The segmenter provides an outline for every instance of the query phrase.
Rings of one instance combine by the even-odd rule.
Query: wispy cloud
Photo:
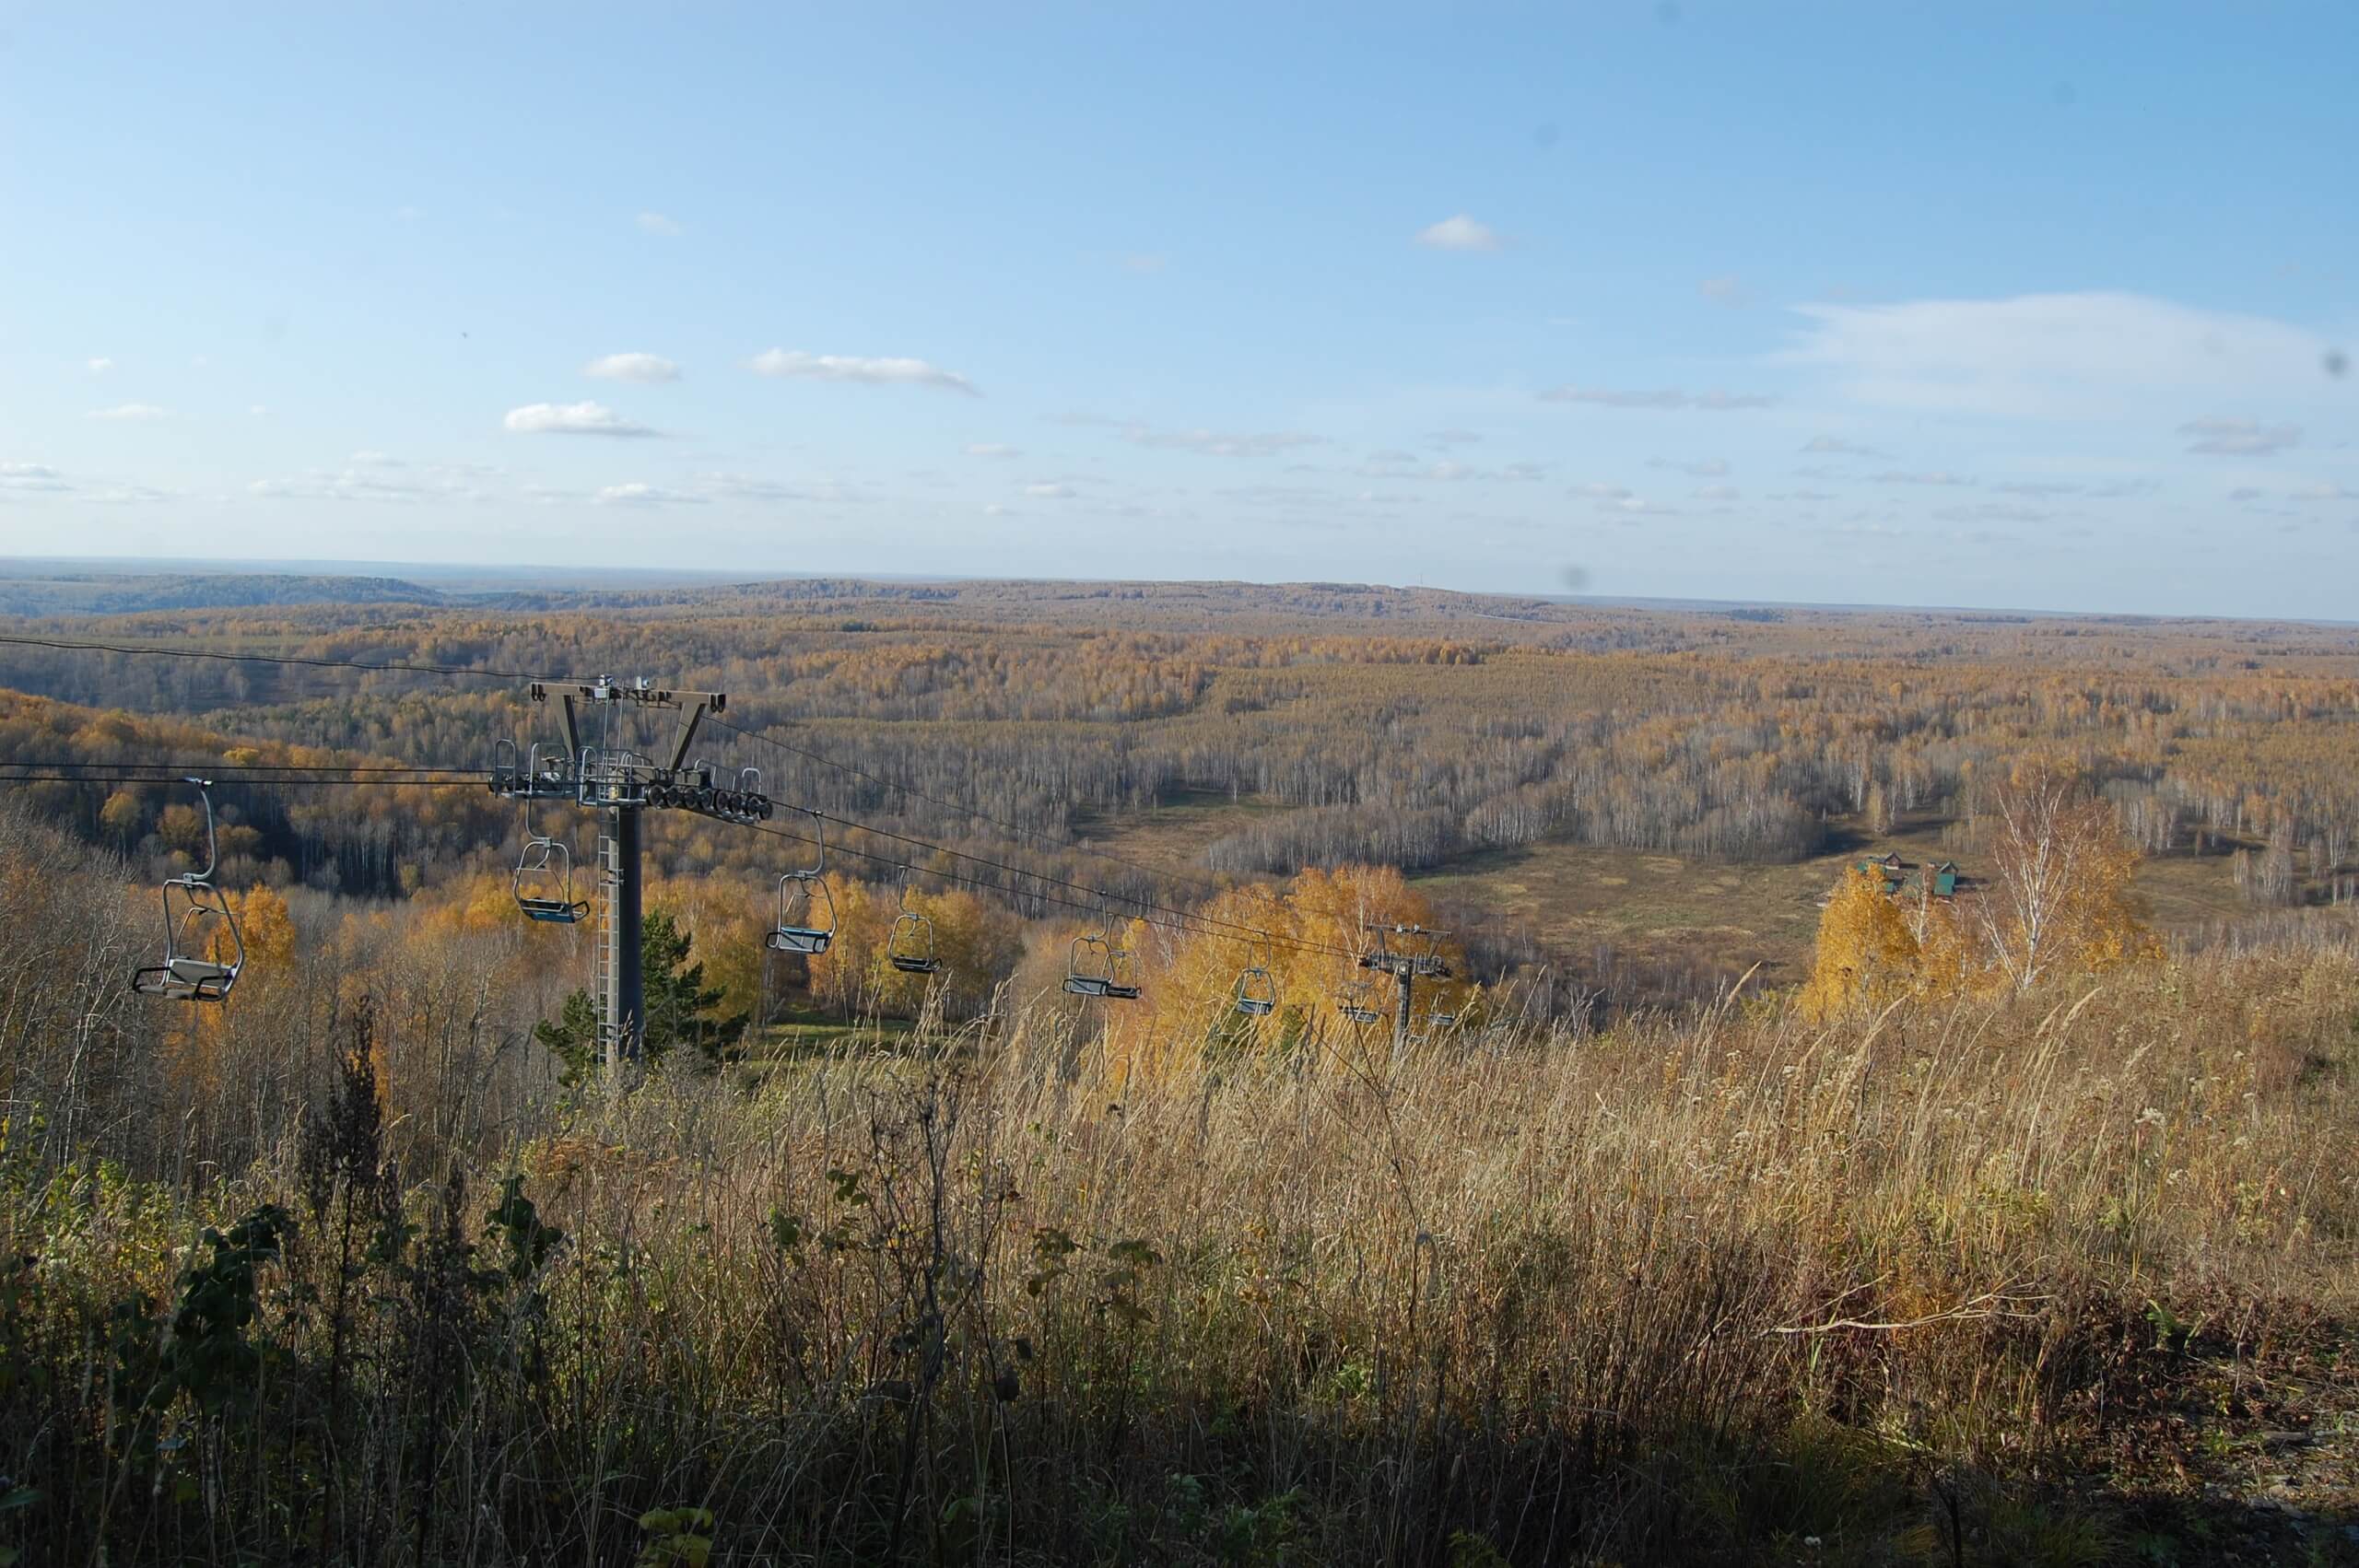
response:
[[[1846,455],[1866,458],[1884,458],[1888,454],[1877,449],[1833,436],[1819,435],[1804,444],[1801,451],[1807,453]]]
[[[503,417],[506,429],[515,433],[584,435],[627,438],[651,437],[657,433],[651,427],[632,421],[598,403],[587,401],[569,404],[534,404],[512,409]]]
[[[1433,224],[1419,231],[1414,238],[1416,243],[1431,248],[1457,252],[1490,252],[1500,250],[1502,239],[1496,230],[1463,212]]]
[[[1159,272],[1165,268],[1167,258],[1160,253],[1133,252],[1119,257],[1119,264],[1125,270],[1133,274],[1143,275]]]
[[[1429,433],[1425,439],[1428,444],[1446,449],[1479,443],[1484,439],[1480,432],[1461,428],[1449,428]]]
[[[914,357],[821,355],[774,348],[757,356],[750,363],[753,369],[765,376],[877,385],[925,386],[979,397],[979,390],[964,376]]]
[[[593,497],[593,505],[651,508],[674,505],[702,505],[708,501],[704,495],[663,488],[640,482],[630,482],[601,487]]]
[[[1770,407],[1778,401],[1773,395],[1733,393],[1715,389],[1695,393],[1674,389],[1626,390],[1562,386],[1539,392],[1540,401],[1631,409],[1667,411],[1689,410],[1708,411],[1733,411]]]
[[[20,462],[0,462],[0,492],[29,493],[62,493],[73,488],[55,469],[43,464]]]
[[[1015,459],[1023,455],[1021,450],[1010,444],[991,442],[968,443],[965,449],[966,454],[974,457],[999,460]]]
[[[1494,468],[1482,467],[1449,459],[1424,464],[1414,453],[1395,449],[1382,449],[1371,452],[1356,472],[1366,476],[1389,479],[1428,480],[1449,483],[1491,481],[1527,483],[1545,478],[1543,465],[1520,461]]]
[[[681,373],[677,364],[664,357],[644,352],[624,352],[601,357],[584,365],[582,373],[589,377],[652,384],[677,380]]]
[[[1024,486],[1024,494],[1036,498],[1053,499],[1068,499],[1075,497],[1076,492],[1069,484],[1050,481],[1031,484]]]
[[[1743,287],[1740,279],[1733,274],[1709,277],[1701,282],[1698,291],[1703,297],[1721,305],[1737,308],[1749,304],[1752,298]]]
[[[637,215],[635,221],[638,228],[643,232],[663,237],[676,237],[683,232],[682,226],[671,217],[658,212],[643,211]]]
[[[1120,425],[1123,439],[1142,448],[1187,451],[1208,456],[1266,457],[1323,443],[1323,438],[1300,431],[1226,432],[1206,429],[1156,429],[1138,421]]]
[[[2280,388],[2314,381],[2327,345],[2314,333],[2266,318],[2194,309],[2151,297],[2115,292],[2086,292],[1978,299],[1922,300],[1886,305],[1807,304],[1793,308],[1806,323],[1794,346],[1776,357],[1785,364],[1822,368],[1838,378],[1838,391],[1857,402],[1909,409],[2013,415],[2109,416],[2128,402],[2176,390]]]
[[[1885,471],[1872,476],[1876,484],[1944,487],[1970,486],[1974,483],[1972,479],[1944,471]]]
[[[103,375],[115,369],[116,363],[112,358],[105,357],[95,357],[87,360],[87,366],[89,372],[95,375]]]
[[[1719,502],[1733,501],[1740,498],[1740,492],[1735,486],[1725,485],[1708,485],[1698,487],[1694,493],[1696,499]]]
[[[1715,458],[1694,460],[1676,460],[1657,458],[1649,461],[1648,465],[1653,468],[1668,470],[1700,478],[1719,478],[1728,475],[1731,469],[1725,460]]]
[[[342,469],[311,469],[287,477],[256,479],[248,485],[247,493],[258,498],[396,504],[487,499],[478,481],[492,471],[471,465],[436,465],[414,470],[406,462],[376,451],[356,451]]]
[[[1995,521],[2018,522],[2036,522],[2048,521],[2056,515],[2052,510],[2018,502],[1983,501],[1971,504],[1936,509],[1931,514],[1934,520],[1954,523]]]
[[[2188,421],[2177,427],[2177,434],[2189,439],[2185,450],[2191,453],[2253,456],[2272,454],[2300,445],[2302,432],[2299,427],[2287,424],[2265,426],[2251,419],[2210,417]]]
[[[141,403],[126,403],[113,407],[90,411],[86,416],[92,419],[132,422],[152,422],[174,417],[170,410],[156,405]]]

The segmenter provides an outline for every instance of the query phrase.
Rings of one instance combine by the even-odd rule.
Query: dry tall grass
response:
[[[1390,1071],[1318,1045],[1280,1059],[1202,1059],[1127,1082],[1095,1050],[1086,1012],[1008,1007],[1003,1031],[780,1074],[752,1097],[686,1072],[496,1129],[430,1111],[425,1068],[381,1013],[356,1059],[353,1008],[320,1034],[308,1118],[252,1165],[172,1185],[44,1156],[11,1125],[1,1212],[12,1270],[0,1293],[0,1463],[26,1492],[0,1522],[29,1562],[1556,1562],[1591,1561],[2095,1561],[2108,1550],[2105,1507],[2050,1497],[2038,1482],[2082,1461],[2148,1363],[2208,1345],[2266,1367],[2275,1334],[2351,1313],[2359,1187],[2351,1155],[2359,950],[2307,941],[2154,962],[2090,983],[1813,1027],[1775,1002],[1745,1002],[1575,1037],[1520,1028],[1427,1048]],[[410,1113],[381,1124],[376,1064],[402,1060]]]

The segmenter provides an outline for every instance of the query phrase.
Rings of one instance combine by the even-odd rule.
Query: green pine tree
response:
[[[702,962],[690,963],[692,935],[681,928],[672,911],[658,909],[648,912],[642,924],[641,954],[646,1009],[645,1050],[649,1061],[659,1060],[675,1047],[688,1044],[716,1066],[734,1050],[750,1021],[747,1013],[722,1014],[719,1010],[724,991],[705,986]],[[587,989],[569,994],[558,1018],[535,1025],[535,1039],[565,1061],[564,1082],[576,1085],[590,1079],[604,1066],[597,1049],[595,1003]]]

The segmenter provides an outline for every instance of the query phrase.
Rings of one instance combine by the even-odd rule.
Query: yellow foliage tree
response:
[[[1822,1023],[1881,1004],[1919,984],[1920,944],[1904,912],[1884,891],[1884,878],[1880,872],[1856,867],[1848,868],[1824,909],[1814,945],[1813,968],[1798,1000],[1805,1017]]]
[[[2083,776],[2069,766],[2036,760],[2021,765],[1993,797],[1989,876],[1974,901],[1989,963],[2007,983],[2023,991],[2060,968],[2095,973],[2156,952],[2131,886],[2139,855],[2120,831],[2110,806],[2095,795]]]

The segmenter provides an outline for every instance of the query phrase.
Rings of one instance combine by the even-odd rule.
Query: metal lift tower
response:
[[[768,819],[772,804],[760,790],[758,770],[742,769],[734,789],[720,785],[706,765],[687,762],[703,715],[726,708],[725,693],[668,691],[641,680],[626,685],[604,678],[561,690],[565,749],[535,747],[521,760],[511,742],[498,747],[488,786],[494,794],[523,802],[557,799],[606,813],[607,825],[599,840],[592,964],[599,1048],[612,1077],[643,1054],[646,1020],[642,947],[642,813],[651,806],[681,808],[738,823]],[[631,748],[617,738],[649,726],[626,722],[626,715],[677,715],[671,743],[662,758]],[[552,687],[537,682],[527,688],[531,701],[546,704]],[[554,907],[575,908],[569,891]]]
[[[1409,1038],[1414,982],[1416,977],[1448,978],[1451,972],[1448,962],[1438,954],[1438,942],[1449,933],[1432,930],[1414,924],[1377,928],[1378,945],[1375,951],[1359,954],[1358,966],[1391,975],[1396,980],[1396,1006],[1392,1044],[1396,1061],[1405,1053]],[[1395,937],[1409,939],[1402,945],[1413,951],[1396,951],[1389,939]]]

